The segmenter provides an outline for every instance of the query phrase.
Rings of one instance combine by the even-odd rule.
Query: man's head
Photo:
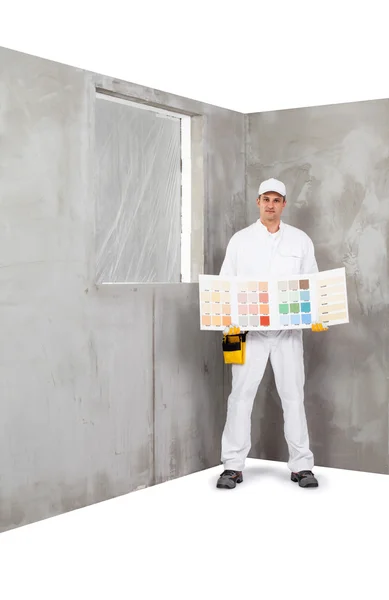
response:
[[[279,223],[283,211],[286,205],[286,189],[283,183],[275,179],[269,179],[269,180],[262,182],[259,188],[257,202],[260,212],[260,220],[266,225],[275,224]]]

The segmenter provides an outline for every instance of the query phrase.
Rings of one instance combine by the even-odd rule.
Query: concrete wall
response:
[[[200,333],[198,322],[198,285],[188,284],[95,287],[94,108],[96,88],[193,115],[193,273],[202,272],[213,273],[220,265],[229,237],[245,223],[245,179],[244,116],[221,109],[3,49],[0,53],[0,368],[0,532],[25,524],[218,464],[225,409],[220,335]]]
[[[314,239],[320,269],[347,266],[351,323],[321,335],[306,332],[306,404],[312,443],[318,465],[388,473],[388,268],[387,257],[389,206],[389,103],[382,101],[245,116],[215,107],[2,49],[0,53],[0,441],[0,532],[218,464],[227,397],[230,389],[230,369],[223,367],[219,334],[199,332],[197,284],[95,286],[94,114],[96,89],[192,115],[193,273],[218,273],[230,235],[256,219],[255,191],[261,179],[273,175],[284,179],[290,191],[285,220],[304,229]],[[268,368],[253,414],[253,457],[287,460],[281,411],[271,372]]]
[[[388,473],[388,347],[389,333],[388,306],[389,294],[388,251],[389,199],[389,101],[384,100],[248,115],[246,195],[248,223],[257,218],[256,198],[259,181],[272,175],[285,181],[289,192],[285,221],[306,231],[315,243],[318,263],[321,270],[346,266],[351,324],[337,327],[323,335],[305,331],[306,379],[306,406],[312,445],[317,464],[332,467]],[[280,404],[269,368],[257,399],[253,415],[253,446],[251,456],[283,460],[287,458]]]

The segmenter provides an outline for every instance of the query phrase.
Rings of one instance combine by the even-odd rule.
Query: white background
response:
[[[57,61],[239,111],[249,112],[389,97],[389,80],[387,76],[388,42],[386,7],[384,0],[313,0],[195,0],[151,0],[111,0],[107,2],[87,0],[12,0],[0,2],[0,45]]]
[[[0,17],[0,45],[89,70],[240,111],[249,112],[388,97],[389,78],[387,74],[388,40],[384,1],[311,0],[254,2],[221,0],[138,2],[111,0],[107,2],[78,1],[2,0]],[[79,545],[77,535],[27,538],[18,537],[21,550],[9,555],[9,564],[2,563],[3,576],[9,574],[7,581],[0,582],[2,599],[15,599],[12,582],[25,583],[25,593],[20,598],[38,598],[41,583],[47,590],[52,583],[52,594],[43,598],[88,598],[88,589],[95,588],[93,598],[138,597],[137,591],[157,582],[153,576],[180,588],[184,599],[195,583],[206,600],[210,597],[207,581],[212,574],[220,583],[210,598],[225,597],[229,580],[236,584],[242,576],[242,598],[248,598],[246,585],[249,572],[253,598],[274,598],[272,584],[285,580],[285,587],[300,597],[322,598],[323,583],[334,591],[334,599],[352,583],[354,592],[348,597],[367,598],[366,589],[355,592],[367,553],[382,576],[383,570],[374,557],[385,559],[387,537],[369,542],[360,538],[360,532],[379,534],[383,521],[361,523],[357,515],[344,527],[336,503],[306,510],[296,519],[276,491],[277,509],[282,525],[275,530],[273,555],[266,558],[273,567],[270,578],[265,578],[262,537],[265,533],[258,524],[269,519],[269,505],[264,513],[260,489],[254,488],[252,505],[234,504],[220,512],[214,507],[211,523],[206,499],[198,504],[194,495],[203,485],[192,488],[191,503],[183,505],[182,529],[196,517],[199,528],[197,538],[189,526],[188,535],[182,538],[183,548],[174,547],[168,534],[157,542],[167,574],[159,573],[157,557],[148,551],[154,548],[155,527],[148,531],[142,549],[145,569],[139,577],[126,559],[127,553],[135,553],[132,526],[120,538],[120,524],[106,511],[93,524],[93,548]],[[257,513],[244,524],[259,526],[258,535],[240,537],[240,515],[246,514],[248,505]],[[360,500],[372,486],[361,481],[354,495],[364,507],[363,516],[376,515],[371,499]],[[324,573],[320,571],[339,544],[349,539],[355,550],[354,554],[345,548],[337,558],[338,570],[332,564]],[[225,535],[224,555],[206,553],[205,571],[200,556],[209,547],[218,552],[214,541]],[[352,499],[342,501],[342,475],[334,491],[345,515]],[[276,576],[280,552],[289,555],[289,570]],[[104,548],[99,546],[100,532],[112,532],[114,527],[119,532]],[[118,559],[122,575],[120,582],[128,581],[128,588],[118,593],[118,581],[114,569]],[[169,558],[181,551],[182,562],[175,566],[182,571],[179,579]],[[104,576],[107,587],[96,593],[97,571]],[[324,513],[329,524],[327,537],[320,534],[319,528]],[[50,554],[52,562],[37,565],[34,557],[44,556],[44,550]],[[174,518],[165,510],[158,514],[158,524]],[[373,567],[368,572],[372,592],[377,580]],[[130,519],[142,523],[139,505]],[[387,597],[384,585],[376,598]],[[86,525],[79,524],[77,531],[85,532]],[[168,488],[176,499],[176,492],[173,485]]]

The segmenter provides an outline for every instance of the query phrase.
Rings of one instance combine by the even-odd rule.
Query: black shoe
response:
[[[227,470],[220,475],[217,484],[217,488],[230,489],[235,488],[237,483],[243,482],[243,476],[241,471]]]
[[[318,482],[314,475],[311,471],[306,470],[291,474],[291,480],[294,482],[298,482],[300,487],[318,487]]]

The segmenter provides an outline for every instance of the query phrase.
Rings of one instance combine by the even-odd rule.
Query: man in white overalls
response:
[[[228,399],[227,417],[222,439],[222,451],[221,460],[225,469],[217,483],[217,487],[231,489],[243,481],[242,473],[251,445],[251,416],[255,397],[269,358],[273,369],[277,390],[281,400],[284,418],[284,432],[289,452],[288,466],[291,472],[291,479],[302,487],[318,487],[318,482],[312,472],[314,460],[310,447],[304,404],[304,370],[302,329],[278,331],[249,331],[246,340],[246,359],[244,365],[232,365],[232,389]],[[251,277],[257,280],[289,275],[313,274],[318,271],[312,240],[303,231],[282,222],[281,215],[286,205],[286,189],[283,183],[274,179],[261,183],[258,196],[259,219],[252,225],[236,233],[229,242],[220,275]]]

